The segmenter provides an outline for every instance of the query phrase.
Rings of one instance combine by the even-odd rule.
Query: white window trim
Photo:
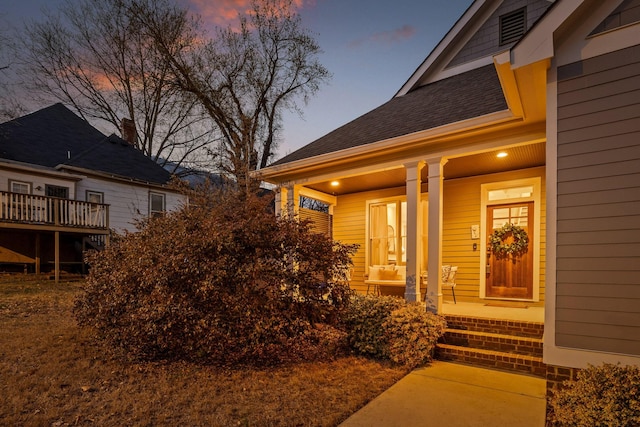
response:
[[[369,247],[370,233],[370,208],[372,204],[388,203],[395,201],[402,203],[403,202],[407,203],[407,198],[406,194],[402,194],[402,195],[366,200],[365,236],[365,272],[370,265],[370,251]],[[426,234],[427,224],[427,218],[422,218],[424,226],[420,227],[423,235]],[[428,193],[422,193],[420,200],[422,202],[428,202]],[[427,251],[427,247],[425,246],[423,255],[426,263]]]
[[[164,214],[166,211],[166,194],[157,192],[149,192],[148,203],[149,203],[148,210],[149,216],[151,216],[156,213],[160,214]],[[152,210],[152,197],[154,196],[160,196],[162,199],[162,210],[160,211],[156,211]]]
[[[32,194],[32,190],[33,186],[31,182],[22,181],[16,180],[9,180],[9,190],[10,192],[14,192],[14,187],[13,189],[14,184],[22,185],[26,185],[28,188],[28,192],[26,193],[20,193],[23,194]]]
[[[100,197],[100,202],[95,202],[97,203],[104,204],[104,192],[97,191],[91,190],[86,190],[85,195],[85,201],[90,202],[90,195],[99,195]]]

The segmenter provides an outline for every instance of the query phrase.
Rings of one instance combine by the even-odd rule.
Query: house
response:
[[[130,143],[114,135],[106,136],[61,104],[56,104],[25,116],[0,124],[0,261],[5,269],[18,268],[36,272],[54,270],[58,275],[61,268],[67,271],[76,271],[82,268],[82,255],[85,249],[102,247],[112,231],[120,233],[135,230],[135,220],[176,208],[185,202],[184,196],[167,187],[172,175],[145,156]]]
[[[280,213],[296,214],[300,197],[314,198],[328,204],[334,239],[360,245],[350,283],[358,292],[368,292],[368,275],[377,268],[402,270],[401,286],[389,286],[388,292],[399,292],[409,301],[426,300],[428,310],[444,314],[464,304],[483,306],[490,317],[501,318],[506,312],[489,306],[526,307],[543,311],[544,334],[541,360],[513,358],[509,364],[529,364],[530,373],[546,377],[549,388],[590,364],[609,363],[640,364],[640,0],[476,0],[388,102],[262,169],[260,177],[278,187],[277,207]],[[458,305],[449,291],[443,292],[441,266],[458,266],[455,291]],[[491,366],[509,368],[494,358]],[[419,283],[428,284],[425,297]],[[489,346],[489,338],[477,338]]]

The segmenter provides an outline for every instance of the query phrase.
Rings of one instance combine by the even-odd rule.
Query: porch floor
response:
[[[525,305],[512,307],[504,306],[487,305],[483,303],[460,302],[455,304],[451,301],[444,301],[442,307],[442,314],[457,315],[486,318],[491,318],[511,320],[544,323],[544,307],[526,307]]]

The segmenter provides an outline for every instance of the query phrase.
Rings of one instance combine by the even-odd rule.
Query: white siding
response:
[[[65,187],[69,188],[69,199],[75,199],[76,189],[76,181],[71,179],[66,180],[62,177],[56,177],[43,175],[31,174],[26,172],[22,172],[10,170],[0,170],[0,191],[10,191],[9,182],[12,181],[16,181],[27,182],[31,184],[31,194],[41,196],[45,196],[45,185],[52,185]],[[37,187],[41,187],[38,191]]]
[[[103,203],[108,204],[110,213],[109,226],[119,232],[135,230],[135,220],[149,216],[149,192],[166,194],[166,211],[174,210],[181,206],[186,200],[185,196],[170,191],[135,183],[126,183],[90,177],[78,183],[77,188],[79,200],[86,200],[86,190],[104,193]]]

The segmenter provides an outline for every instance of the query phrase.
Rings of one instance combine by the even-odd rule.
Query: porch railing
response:
[[[108,229],[108,205],[74,200],[0,191],[0,221],[58,226]]]

